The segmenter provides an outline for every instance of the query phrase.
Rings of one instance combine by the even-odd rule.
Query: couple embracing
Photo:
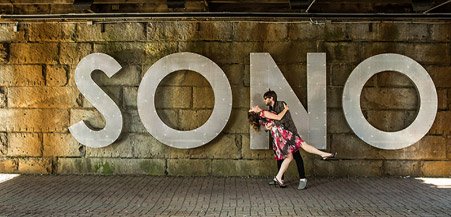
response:
[[[304,163],[299,151],[300,147],[307,152],[318,155],[324,160],[334,158],[336,154],[321,151],[305,142],[300,136],[292,119],[288,106],[285,102],[277,100],[277,95],[274,91],[270,90],[263,95],[264,103],[270,108],[267,110],[262,109],[257,106],[253,106],[249,111],[248,116],[249,122],[255,130],[260,130],[261,127],[270,132],[271,137],[271,141],[278,167],[278,173],[270,183],[270,184],[274,184],[282,188],[286,187],[283,180],[283,176],[292,160],[294,159],[297,165],[300,180],[299,181],[298,189],[306,189],[307,180],[305,176]]]

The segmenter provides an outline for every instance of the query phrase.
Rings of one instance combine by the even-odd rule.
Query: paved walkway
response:
[[[310,178],[306,190],[296,190],[297,183],[292,182],[288,188],[282,189],[267,185],[268,179],[258,178],[168,177],[134,176],[30,176],[22,175],[9,180],[0,180],[0,216],[451,216],[451,179],[437,179],[425,180],[410,178]],[[439,183],[430,185],[431,180]]]

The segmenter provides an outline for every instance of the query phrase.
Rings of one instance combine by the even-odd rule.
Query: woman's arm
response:
[[[264,117],[275,120],[281,120],[286,113],[289,109],[287,105],[285,103],[284,105],[284,110],[278,114],[277,115],[270,112],[264,111],[263,110],[264,114],[263,112]]]

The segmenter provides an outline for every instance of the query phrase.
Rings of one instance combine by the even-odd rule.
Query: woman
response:
[[[293,159],[292,153],[296,152],[301,147],[306,151],[321,156],[323,160],[334,158],[336,154],[329,153],[321,151],[310,145],[306,143],[296,132],[292,132],[283,128],[283,126],[279,126],[275,124],[274,120],[281,120],[289,108],[285,103],[284,105],[284,110],[278,114],[273,113],[269,111],[262,110],[257,106],[252,107],[249,111],[248,116],[249,122],[255,130],[259,130],[260,126],[264,126],[266,130],[269,130],[271,134],[273,148],[276,160],[283,160],[282,164],[274,180],[280,187],[286,187],[282,180],[283,175],[288,168],[289,164]]]

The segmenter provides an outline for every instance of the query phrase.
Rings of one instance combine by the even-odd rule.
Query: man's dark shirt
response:
[[[280,121],[275,120],[276,125],[280,125],[284,127],[283,128],[292,132],[293,134],[298,135],[299,135],[296,127],[293,121],[289,110],[286,113]],[[283,101],[276,101],[274,104],[274,106],[269,106],[269,110],[274,112],[278,114],[283,111],[285,102]]]

